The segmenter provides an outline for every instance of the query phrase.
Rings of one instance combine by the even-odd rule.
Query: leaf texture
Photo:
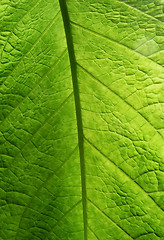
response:
[[[164,239],[164,160],[163,141],[164,133],[163,129],[164,77],[164,47],[163,0],[157,0],[43,0],[2,0],[0,4],[1,11],[0,18],[0,52],[1,56],[0,81],[0,221],[0,240],[128,240],[132,239],[143,240],[153,240]]]

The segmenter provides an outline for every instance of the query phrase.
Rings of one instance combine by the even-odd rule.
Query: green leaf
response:
[[[164,69],[164,47],[163,0],[38,0],[1,0],[0,7],[0,27],[1,31],[0,38],[1,60],[0,79],[0,130],[0,236],[0,240],[122,240],[153,240],[164,239],[164,188],[163,113],[164,93],[163,89]]]

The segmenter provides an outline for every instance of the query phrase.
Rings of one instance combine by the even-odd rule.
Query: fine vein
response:
[[[78,137],[79,149],[80,161],[81,173],[82,193],[83,212],[84,230],[84,240],[87,240],[87,219],[86,200],[86,186],[85,171],[84,152],[83,133],[82,117],[81,110],[80,102],[79,89],[77,78],[77,68],[73,43],[70,21],[68,13],[67,5],[65,0],[59,0],[59,2],[63,19],[67,44],[68,51],[69,55],[70,63],[72,78],[73,87],[75,103],[76,115],[77,123]]]

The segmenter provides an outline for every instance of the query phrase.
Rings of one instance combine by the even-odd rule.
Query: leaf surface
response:
[[[5,240],[118,240],[122,239],[153,240],[164,239],[164,202],[163,119],[164,87],[163,83],[164,75],[163,65],[164,42],[163,5],[162,0],[148,0],[144,1],[124,0],[29,0],[16,1],[2,0],[0,4],[1,11],[0,18],[0,49],[1,53],[0,84],[0,124],[0,180],[0,239]]]

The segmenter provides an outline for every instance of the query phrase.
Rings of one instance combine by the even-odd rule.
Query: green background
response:
[[[163,123],[164,115],[162,110],[164,99],[164,69],[164,27],[163,0],[59,0],[0,0],[0,49],[1,53],[0,82],[0,229],[0,240],[127,240],[131,239],[142,240],[153,240],[164,239],[164,176]]]

